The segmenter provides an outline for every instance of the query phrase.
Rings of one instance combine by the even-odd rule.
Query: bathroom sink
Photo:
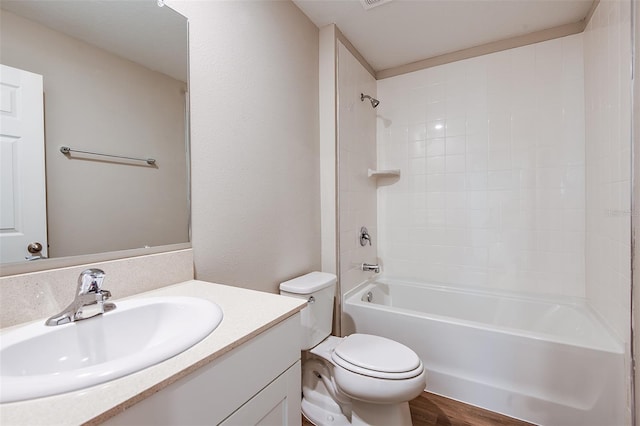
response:
[[[193,297],[154,297],[143,299],[133,299],[116,302],[117,309],[89,319],[57,326],[45,326],[43,321],[23,326],[0,335],[0,403],[6,403],[47,396],[82,389],[131,374],[168,359],[186,350],[210,334],[221,322],[223,315],[221,308],[213,302]]]

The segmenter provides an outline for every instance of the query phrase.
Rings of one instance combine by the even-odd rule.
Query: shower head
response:
[[[373,108],[375,108],[379,105],[380,101],[368,95],[361,93],[361,101],[364,101],[366,97],[368,99],[369,99]]]

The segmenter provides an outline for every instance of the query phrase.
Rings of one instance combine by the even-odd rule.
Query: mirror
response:
[[[127,1],[113,0],[3,0],[0,4],[0,47],[3,79],[14,71],[41,76],[44,95],[40,110],[42,115],[44,150],[42,161],[17,165],[17,161],[30,161],[38,155],[25,155],[19,143],[22,137],[7,134],[8,125],[2,124],[2,200],[0,239],[26,233],[22,226],[37,208],[30,205],[44,205],[44,235],[11,245],[0,240],[3,270],[10,262],[22,261],[46,270],[48,259],[109,252],[112,259],[118,251],[149,248],[149,252],[162,251],[162,246],[189,243],[189,227],[188,62],[187,19],[167,6],[160,7],[156,0]],[[22,109],[28,97],[9,83],[2,82],[2,120],[16,104]],[[27,183],[42,168],[47,194],[38,195],[37,184]],[[5,256],[13,246],[18,246],[18,255]]]

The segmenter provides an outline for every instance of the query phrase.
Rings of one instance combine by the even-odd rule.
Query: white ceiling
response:
[[[156,0],[131,1],[125,0],[1,0],[0,5],[4,9],[75,38],[80,39],[151,69],[165,74],[182,81],[187,81],[188,44],[187,19],[168,7],[159,7]]]
[[[566,24],[577,22],[585,18],[594,0],[394,0],[366,11],[358,0],[292,0],[319,28],[334,23],[376,71],[387,69],[451,52]],[[187,38],[186,18],[166,7],[159,8],[156,0],[133,1],[129,0],[1,0],[0,4],[3,8],[85,41],[178,79],[186,82]]]
[[[359,0],[292,0],[319,28],[334,23],[374,69],[379,71],[459,50],[583,20],[590,10],[594,0],[394,0],[366,11]]]

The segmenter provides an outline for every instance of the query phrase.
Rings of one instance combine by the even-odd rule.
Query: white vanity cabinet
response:
[[[297,425],[301,424],[300,404],[301,400],[300,335],[300,314],[297,313],[236,347],[228,352],[108,420],[106,425],[242,425]]]

